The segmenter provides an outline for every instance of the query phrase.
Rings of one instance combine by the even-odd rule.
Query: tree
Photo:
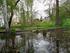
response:
[[[14,1],[16,0],[10,1],[12,0],[0,0],[0,3],[2,7],[3,14],[4,18],[4,22],[6,33],[6,48],[4,49],[8,49],[8,44],[9,44],[8,40],[9,42],[8,38],[9,36],[7,35],[10,35],[10,28],[13,16],[13,11],[15,8],[17,4],[20,0]],[[10,19],[8,16],[8,12],[12,13],[11,14]],[[6,52],[7,52],[7,51],[6,50]]]
[[[10,5],[11,14],[8,24],[9,22],[9,28],[11,25],[12,20],[14,13],[13,15],[13,11],[16,6],[20,0],[17,0],[15,3],[15,0],[12,0],[14,1],[14,5],[13,2],[9,0],[6,1],[8,1],[8,5]]]
[[[56,0],[56,25],[57,27],[60,26],[61,22],[60,23],[59,12],[59,0]],[[57,53],[59,53],[59,39],[57,37],[61,34],[57,34],[61,31],[60,29],[56,29],[56,49]]]

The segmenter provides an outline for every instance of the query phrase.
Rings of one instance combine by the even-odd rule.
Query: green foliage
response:
[[[33,0],[25,0],[26,5],[28,6],[32,6]]]
[[[61,19],[61,26],[59,27],[70,27],[70,12],[69,8],[70,10],[70,5],[67,3],[62,4],[59,8],[59,16]],[[55,22],[56,22],[56,18],[55,20],[56,16],[56,14],[54,14],[53,16],[52,14],[51,20]],[[55,12],[55,9],[54,10]]]
[[[70,18],[68,18],[65,20],[64,21],[62,25],[63,26],[70,27]]]
[[[4,0],[0,0],[0,7],[2,5],[2,1]]]
[[[67,6],[67,4],[63,4],[60,8],[60,12],[59,12],[61,19],[62,23],[62,27],[70,27],[70,9],[69,11],[70,7],[70,6]]]
[[[49,22],[45,21],[40,23],[39,22],[38,26],[46,28],[53,27],[54,27],[55,23],[54,25],[54,22],[50,21]]]
[[[14,8],[16,1],[17,0],[14,0],[10,1],[12,0],[7,0],[7,5],[10,7]]]
[[[15,6],[16,0],[12,0],[11,2],[11,0],[7,0],[8,12],[12,12],[11,11],[16,9],[17,11],[18,9],[19,8]]]

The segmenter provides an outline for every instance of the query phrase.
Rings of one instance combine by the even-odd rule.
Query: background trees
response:
[[[62,3],[61,5],[59,0],[55,0],[56,1],[56,4],[55,3],[51,4],[52,2],[51,2],[52,0],[49,1],[49,4],[48,4],[49,8],[45,10],[45,13],[46,13],[47,17],[44,18],[43,20],[42,15],[40,15],[41,16],[41,19],[34,19],[37,16],[36,14],[40,14],[37,12],[38,10],[34,10],[33,7],[34,4],[33,3],[34,3],[34,0],[13,0],[11,1],[11,0],[0,0],[0,12],[2,10],[2,13],[1,14],[3,14],[4,17],[4,23],[5,25],[4,26],[6,30],[9,33],[10,29],[13,29],[11,31],[13,30],[15,32],[15,30],[20,29],[20,30],[35,30],[35,29],[38,29],[39,30],[39,29],[43,29],[43,30],[46,29],[47,30],[47,29],[56,29],[57,34],[55,33],[57,35],[57,38],[56,39],[59,38],[60,40],[63,40],[63,41],[66,40],[64,43],[67,41],[65,37],[66,37],[66,35],[69,35],[68,33],[61,33],[62,32],[63,32],[61,29],[56,29],[56,28],[66,28],[66,29],[70,29],[69,27],[70,27],[70,1],[68,0]],[[19,21],[18,23],[16,22],[16,24],[14,24],[14,28],[13,25],[12,25],[13,23],[12,22],[14,22],[15,19],[14,19],[14,16],[16,17],[17,16],[18,19]],[[48,2],[48,0],[45,0],[42,2],[45,6],[47,6],[46,1]],[[12,39],[13,40],[13,42],[12,42],[14,46],[14,39],[15,39],[15,37],[13,37],[14,39]],[[61,39],[63,36],[65,39]],[[37,1],[41,2],[40,0]],[[66,34],[65,36],[63,34]],[[62,37],[60,35],[63,35]],[[60,32],[61,34],[59,34]],[[65,44],[67,46],[67,44]],[[17,15],[14,15],[17,14]],[[12,18],[13,18],[13,21]],[[10,35],[8,34],[8,35]],[[59,49],[59,48],[57,50]],[[51,2],[51,3],[50,2]],[[53,6],[52,5],[53,5]],[[52,7],[51,7],[52,6]],[[42,12],[41,12],[42,13]],[[47,14],[48,14],[48,15]],[[12,24],[11,23],[12,23]],[[13,30],[14,29],[14,30]],[[69,37],[69,36],[68,36]],[[58,41],[58,40],[57,40]],[[57,45],[58,46],[58,45]]]

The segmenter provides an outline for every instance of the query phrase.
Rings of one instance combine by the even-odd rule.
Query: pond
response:
[[[27,32],[29,33],[24,33],[20,35],[16,35],[14,41],[15,45],[14,43],[14,47],[15,47],[17,52],[24,53],[57,53],[57,48],[56,44],[57,44],[55,39],[55,35],[53,38],[54,33],[51,37],[50,34],[50,32],[46,32],[46,34],[45,38],[42,32],[35,33],[31,32]],[[67,48],[66,47],[65,42],[61,42],[60,40],[59,46],[58,50],[59,48],[59,53],[65,53],[69,52],[69,49]],[[5,51],[1,49],[5,46],[6,42],[5,44],[6,40],[4,40],[0,39],[0,51],[1,51]],[[10,38],[9,40],[9,47],[13,47],[12,44],[12,42]],[[69,41],[68,43],[70,44]],[[5,52],[1,52],[3,53]],[[68,49],[68,50],[67,50],[67,49]]]

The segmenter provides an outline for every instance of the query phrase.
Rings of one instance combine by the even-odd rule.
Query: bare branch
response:
[[[17,3],[21,0],[17,0],[15,4],[16,7]]]

